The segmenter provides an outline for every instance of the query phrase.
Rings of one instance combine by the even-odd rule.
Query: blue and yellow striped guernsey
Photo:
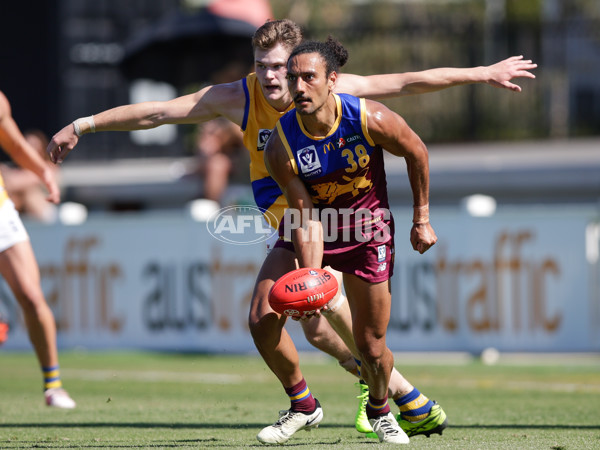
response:
[[[241,128],[243,135],[243,141],[250,154],[250,177],[255,201],[258,207],[273,214],[279,222],[283,216],[284,211],[287,206],[287,202],[277,183],[269,174],[265,166],[263,156],[264,147],[271,133],[280,117],[293,108],[293,103],[283,112],[278,111],[270,105],[264,96],[260,85],[254,72],[242,80],[246,98],[244,116]],[[274,223],[272,214],[264,214],[265,219],[273,227],[277,227],[279,223]]]

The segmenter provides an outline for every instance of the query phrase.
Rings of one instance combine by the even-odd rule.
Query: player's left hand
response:
[[[425,252],[434,245],[437,241],[437,237],[430,223],[428,221],[427,223],[417,224],[413,224],[410,235],[410,239],[413,249],[417,251],[421,254]]]
[[[518,56],[513,56],[497,63],[486,67],[488,72],[487,79],[487,83],[495,87],[508,89],[517,92],[521,92],[521,87],[511,82],[512,78],[522,77],[535,79],[535,75],[528,71],[529,70],[537,68],[537,65],[530,60],[524,60],[522,55]]]

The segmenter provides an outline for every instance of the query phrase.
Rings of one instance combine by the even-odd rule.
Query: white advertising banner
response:
[[[413,251],[409,243],[410,218],[408,210],[393,210],[396,221],[396,260],[392,282],[393,304],[387,345],[394,351],[478,351],[491,346],[503,351],[600,351],[600,279],[597,211],[590,209],[518,209],[498,212],[490,218],[475,218],[457,210],[432,210],[432,223],[440,241],[423,256]],[[246,323],[255,278],[265,256],[264,225],[257,221],[237,222],[238,230],[245,231],[241,240],[218,240],[206,226],[181,213],[152,213],[136,215],[92,216],[81,226],[26,224],[40,267],[43,290],[56,318],[60,348],[114,349],[119,348],[159,349],[177,351],[238,352],[256,351]],[[20,312],[5,282],[0,285],[0,314],[10,321],[9,339],[3,347],[9,349],[30,349]],[[287,326],[300,350],[312,350],[294,321]]]
[[[387,345],[396,350],[463,350],[478,352],[487,347],[493,347],[505,351],[600,351],[600,313],[598,253],[598,238],[588,231],[597,227],[593,220],[594,215],[560,209],[546,211],[525,208],[510,212],[499,212],[491,218],[474,218],[465,214],[432,212],[432,222],[439,240],[424,256],[412,251],[408,238],[410,222],[396,217],[396,271],[392,279],[393,306]]]

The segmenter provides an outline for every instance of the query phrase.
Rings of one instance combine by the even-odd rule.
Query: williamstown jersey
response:
[[[359,245],[369,239],[368,233],[387,233],[381,242],[386,242],[390,240],[389,226],[391,222],[388,199],[382,148],[374,143],[367,130],[365,100],[344,94],[334,95],[337,107],[337,116],[335,124],[325,137],[315,137],[310,135],[303,126],[299,115],[294,111],[285,114],[277,124],[277,131],[286,150],[295,173],[303,180],[314,204],[320,211],[325,234],[325,249],[333,250],[341,246],[346,248]],[[328,243],[327,236],[337,236],[337,243]]]
[[[265,145],[279,118],[294,107],[292,103],[285,112],[279,112],[269,104],[264,95],[254,72],[242,80],[246,98],[244,117],[241,129],[243,133],[243,143],[250,153],[250,176],[253,193],[257,206],[268,213],[263,215],[270,225],[277,228],[278,224],[274,220],[274,216],[280,222],[287,204],[286,200],[278,185],[268,172],[265,166],[263,157]]]

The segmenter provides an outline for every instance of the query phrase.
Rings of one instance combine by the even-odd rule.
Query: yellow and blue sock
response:
[[[362,381],[361,374],[361,361],[358,359],[354,358],[355,361],[357,365],[357,369],[358,377],[360,378],[360,382],[363,384],[366,384],[363,379]]]
[[[359,379],[359,383],[363,385],[367,385],[366,381],[361,377],[361,361],[355,358],[354,359],[357,365],[357,372]]]
[[[299,383],[289,388],[285,388],[285,390],[290,399],[292,411],[303,412],[313,412],[316,407],[316,402],[310,391],[304,378]]]
[[[426,418],[434,404],[433,401],[429,400],[426,396],[419,392],[415,387],[411,392],[399,398],[394,401],[398,406],[400,410],[402,419],[412,422],[417,422]]]
[[[44,391],[52,388],[58,388],[62,387],[62,382],[60,376],[59,364],[51,367],[42,367],[42,370],[44,378]]]

